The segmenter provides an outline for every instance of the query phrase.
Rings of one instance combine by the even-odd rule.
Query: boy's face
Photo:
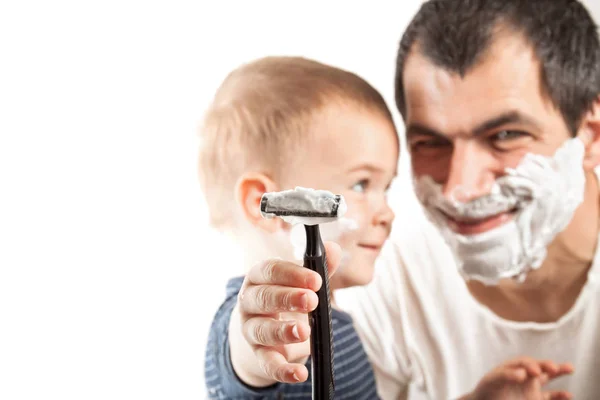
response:
[[[399,148],[397,135],[390,121],[378,113],[354,106],[335,105],[328,108],[313,127],[314,131],[310,132],[311,140],[300,149],[301,153],[289,167],[280,184],[288,189],[297,186],[328,190],[334,193],[343,195],[348,205],[348,211],[344,217],[350,219],[350,224],[338,224],[339,237],[334,239],[342,248],[344,256],[341,267],[331,280],[332,289],[367,284],[372,278],[374,263],[382,246],[389,235],[394,216],[386,201],[386,192],[396,174]],[[320,226],[323,233],[335,228],[336,222]],[[325,240],[329,238],[323,235]]]

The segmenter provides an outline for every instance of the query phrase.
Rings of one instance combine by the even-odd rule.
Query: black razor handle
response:
[[[311,328],[311,360],[312,394],[312,400],[329,400],[334,399],[333,340],[328,268],[325,249],[321,239],[319,225],[305,225],[307,239],[307,243],[303,266],[317,272],[321,276],[323,284],[317,292],[318,302],[317,308],[309,314],[309,321]]]

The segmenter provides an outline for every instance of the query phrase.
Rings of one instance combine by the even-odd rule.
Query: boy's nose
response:
[[[449,169],[443,192],[446,198],[457,201],[464,202],[468,202],[472,200],[489,194],[495,180],[495,173],[493,172],[494,162],[493,157],[485,150],[479,147],[477,143],[472,143],[464,142],[455,144]]]
[[[373,222],[374,226],[381,225],[388,227],[391,225],[395,217],[395,215],[393,211],[390,207],[385,199],[384,199],[381,206],[378,211],[374,213],[373,218]]]

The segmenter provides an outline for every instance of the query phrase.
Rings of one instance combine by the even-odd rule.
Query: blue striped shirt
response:
[[[212,323],[206,350],[205,365],[205,382],[209,399],[311,399],[311,374],[305,383],[287,384],[279,383],[266,388],[253,388],[243,383],[235,374],[230,359],[228,333],[229,322],[243,281],[243,277],[238,277],[230,280],[227,285],[225,301],[218,310]],[[369,399],[378,399],[373,371],[359,338],[355,330],[350,316],[338,310],[332,309],[335,386],[335,398],[352,400]],[[306,364],[310,372],[310,359]]]

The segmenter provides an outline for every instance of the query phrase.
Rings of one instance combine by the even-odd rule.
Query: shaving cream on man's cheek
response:
[[[583,142],[577,138],[566,140],[552,158],[527,153],[515,169],[507,169],[505,175],[497,179],[489,194],[465,203],[444,197],[442,187],[429,176],[418,177],[414,182],[416,194],[428,217],[439,230],[451,249],[460,272],[467,279],[475,279],[487,284],[497,284],[500,279],[512,277],[522,282],[530,270],[539,268],[546,257],[548,245],[570,222],[576,209],[583,200],[585,177],[582,165],[585,151]],[[517,210],[512,220],[496,228],[479,234],[469,235],[458,234],[450,229],[447,222],[447,217],[455,219],[483,219],[513,210]]]

